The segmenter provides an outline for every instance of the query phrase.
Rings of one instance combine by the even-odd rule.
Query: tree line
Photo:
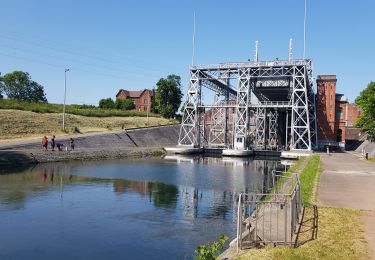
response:
[[[44,89],[44,87],[31,79],[29,73],[21,71],[15,71],[6,74],[0,78],[0,98],[4,98],[3,93],[10,99],[33,102],[39,102],[48,103]],[[163,117],[170,118],[174,117],[180,106],[182,101],[181,78],[176,75],[169,75],[165,78],[161,78],[156,84],[156,97],[152,98],[151,110],[152,112],[161,114]],[[106,98],[99,101],[99,108],[108,109],[131,110],[135,108],[135,105],[131,99],[119,100],[121,99],[114,100],[110,98]]]

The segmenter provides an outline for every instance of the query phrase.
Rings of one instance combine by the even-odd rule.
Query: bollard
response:
[[[368,152],[366,152],[365,157],[367,161],[368,159]]]
[[[327,145],[327,155],[329,155],[329,147]]]

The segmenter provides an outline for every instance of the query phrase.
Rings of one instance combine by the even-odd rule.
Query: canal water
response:
[[[236,234],[236,213],[235,202],[239,192],[265,192],[272,184],[271,171],[280,165],[280,161],[274,160],[170,156],[162,159],[133,159],[110,161],[50,163],[15,171],[3,171],[0,175],[0,259],[193,259],[196,247],[200,244],[215,240],[223,233],[227,234],[231,240]]]

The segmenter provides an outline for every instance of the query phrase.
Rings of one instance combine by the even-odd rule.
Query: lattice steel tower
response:
[[[190,83],[188,87],[179,139],[179,146],[196,147],[218,147],[236,150],[274,150],[278,149],[291,150],[311,150],[316,147],[317,141],[315,107],[315,96],[313,88],[312,69],[312,61],[308,59],[292,59],[290,41],[288,60],[258,61],[258,49],[256,48],[254,61],[201,66],[190,66]],[[202,87],[210,89],[214,96],[214,104],[203,104],[201,99]],[[237,87],[230,85],[233,81],[237,82]]]

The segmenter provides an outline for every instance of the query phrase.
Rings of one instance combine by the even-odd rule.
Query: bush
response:
[[[125,110],[131,110],[135,108],[135,106],[133,100],[129,99],[121,100],[122,99],[117,99],[115,103],[116,109]]]
[[[99,108],[106,109],[114,109],[116,107],[115,102],[110,98],[106,98],[108,99],[101,99],[99,102]]]
[[[226,235],[222,234],[221,234],[219,238],[219,241],[215,241],[206,245],[199,245],[197,248],[196,252],[198,255],[194,258],[197,260],[211,260],[218,259],[218,254],[220,249],[221,250],[222,249],[225,243],[228,238]]]

